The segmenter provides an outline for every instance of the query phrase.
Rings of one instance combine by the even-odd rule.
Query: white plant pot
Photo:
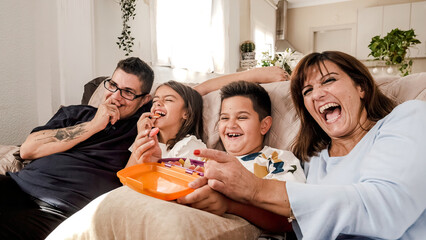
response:
[[[254,60],[255,58],[255,52],[242,52],[242,60]]]
[[[372,77],[392,76],[400,76],[401,74],[399,70],[400,65],[399,64],[391,65],[386,65],[385,61],[369,61],[365,62],[365,64],[370,71],[370,73],[374,76]]]
[[[240,65],[242,69],[248,69],[255,68],[257,64],[257,61],[255,60],[241,60],[241,64]]]

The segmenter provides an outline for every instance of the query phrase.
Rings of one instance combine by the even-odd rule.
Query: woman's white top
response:
[[[300,240],[303,234],[303,239],[334,239],[338,237],[342,239],[349,237],[344,235],[354,235],[377,239],[426,239],[426,102],[415,100],[406,102],[398,106],[384,118],[377,122],[373,128],[367,133],[348,155],[340,157],[329,157],[327,148],[320,152],[318,156],[311,157],[310,162],[304,166],[307,177],[307,185],[291,181],[286,184],[291,207],[297,220],[293,226]]]

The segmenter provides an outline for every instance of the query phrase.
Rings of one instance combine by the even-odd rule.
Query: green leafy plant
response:
[[[409,47],[421,43],[418,39],[415,38],[416,36],[413,29],[405,31],[396,28],[389,32],[386,36],[382,38],[379,36],[374,36],[371,41],[368,47],[371,51],[368,56],[373,56],[375,60],[381,60],[385,61],[386,65],[390,65],[399,64],[399,70],[403,76],[405,76],[411,73],[412,60],[406,60],[408,49]]]
[[[131,36],[131,34],[129,22],[130,19],[134,19],[136,15],[135,11],[136,9],[136,1],[138,0],[119,0],[119,4],[121,8],[123,24],[123,26],[121,34],[118,38],[119,41],[115,43],[118,45],[119,49],[121,49],[125,52],[125,56],[127,56],[132,52],[133,52],[132,48],[134,44],[134,40],[135,38]]]

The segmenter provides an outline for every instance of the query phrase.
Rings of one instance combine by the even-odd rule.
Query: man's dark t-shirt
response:
[[[147,104],[140,108],[136,114],[126,119],[117,121],[112,127],[109,123],[106,129],[99,132],[67,151],[50,155],[34,160],[18,173],[8,173],[25,192],[69,214],[76,212],[96,197],[121,185],[115,173],[124,168],[130,156],[129,148],[137,135],[137,121],[143,112],[149,111],[151,104]],[[33,132],[48,129],[55,129],[67,127],[89,121],[94,118],[97,108],[83,105],[73,105],[75,106],[62,107],[45,126],[35,128]]]

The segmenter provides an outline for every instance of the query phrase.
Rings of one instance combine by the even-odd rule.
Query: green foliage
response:
[[[255,44],[253,42],[249,41],[246,41],[242,43],[240,47],[240,48],[242,52],[253,52],[255,49]]]
[[[395,28],[384,37],[382,38],[379,36],[374,36],[368,46],[371,52],[368,56],[373,56],[377,60],[384,60],[387,65],[400,64],[399,70],[403,76],[410,74],[412,65],[412,60],[406,60],[407,52],[409,47],[421,43],[418,39],[415,38],[416,36],[413,29],[405,31]]]
[[[285,70],[288,74],[291,74],[293,69],[295,68],[297,64],[303,56],[304,55],[298,54],[297,55],[296,51],[291,49],[292,48],[287,48],[284,52],[280,52],[275,54],[274,58],[271,58],[273,57],[269,55],[269,52],[262,52],[262,58],[260,61],[260,66],[263,67],[276,66],[280,67]]]
[[[118,45],[119,49],[121,49],[125,52],[125,56],[127,56],[132,52],[133,52],[132,48],[134,44],[134,42],[133,42],[135,38],[131,36],[131,33],[129,24],[128,24],[130,19],[134,19],[136,15],[135,11],[136,9],[136,1],[138,0],[120,0],[119,2],[121,9],[122,14],[123,26],[121,34],[118,38],[119,41],[115,43]]]
[[[273,59],[272,58],[269,54],[269,52],[262,52],[262,60],[261,58],[260,63],[261,67],[265,67],[274,66],[274,65],[276,61],[277,60]]]

